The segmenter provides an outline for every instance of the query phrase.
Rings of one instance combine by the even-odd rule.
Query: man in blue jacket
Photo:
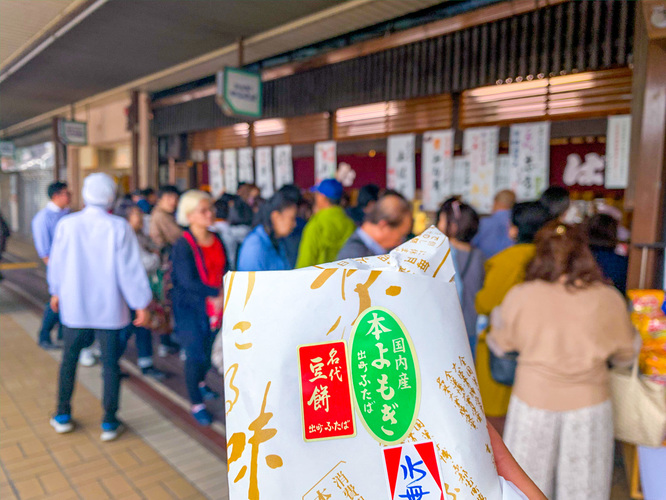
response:
[[[472,240],[472,246],[480,249],[483,253],[486,259],[490,258],[514,244],[514,242],[509,236],[511,211],[517,198],[512,190],[502,190],[496,194],[494,201],[493,214],[487,217],[481,219],[478,232]]]
[[[47,193],[50,200],[46,206],[36,214],[32,221],[32,227],[33,239],[38,255],[48,267],[50,253],[56,226],[62,217],[68,214],[71,197],[67,184],[63,182],[53,182],[48,187]],[[51,331],[59,321],[59,315],[47,304],[44,314],[38,342],[42,348],[49,350],[59,348],[51,341]],[[57,339],[62,339],[62,329],[60,326]]]

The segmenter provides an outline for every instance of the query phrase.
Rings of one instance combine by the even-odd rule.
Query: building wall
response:
[[[634,2],[586,2],[570,1],[494,22],[488,23],[428,39],[264,82],[263,118],[286,117],[333,111],[342,107],[449,93],[456,94],[464,90],[499,83],[517,82],[565,74],[625,66],[631,62],[635,6]],[[227,126],[240,121],[224,115],[211,96],[154,110],[153,134],[160,136]]]

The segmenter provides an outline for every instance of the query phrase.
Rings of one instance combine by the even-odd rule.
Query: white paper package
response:
[[[446,237],[432,227],[387,255],[344,261],[299,270],[255,273],[229,272],[225,279],[225,312],[222,332],[228,450],[228,474],[231,499],[419,499],[504,499],[495,466],[471,355],[455,285],[453,263]]]

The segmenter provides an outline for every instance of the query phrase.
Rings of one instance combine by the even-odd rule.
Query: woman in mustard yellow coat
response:
[[[549,219],[548,211],[537,202],[518,203],[512,208],[510,235],[518,244],[504,250],[486,261],[485,268],[485,279],[483,287],[476,296],[475,306],[479,314],[489,316],[493,309],[501,304],[506,294],[511,288],[524,280],[526,267],[536,254],[533,239],[537,232]],[[491,422],[501,429],[503,422],[496,419],[506,416],[511,394],[511,387],[494,381],[491,375],[489,352],[486,342],[486,332],[483,332],[477,341],[476,356],[476,370],[485,413]]]

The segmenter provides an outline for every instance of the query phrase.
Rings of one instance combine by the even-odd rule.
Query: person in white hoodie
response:
[[[147,308],[152,298],[149,282],[141,260],[140,248],[135,234],[126,220],[108,213],[116,197],[116,185],[113,179],[104,173],[94,173],[85,178],[82,194],[85,206],[82,211],[62,218],[57,227],[50,256],[48,280],[52,309],[59,312],[63,328],[64,350],[60,368],[57,410],[50,423],[58,433],[71,432],[74,428],[71,412],[71,400],[75,384],[77,360],[82,349],[90,346],[96,338],[99,343],[102,355],[104,390],[102,406],[104,410],[101,439],[107,441],[115,439],[124,428],[116,416],[119,407],[120,379],[119,359],[122,347],[121,331],[130,324],[130,309],[136,311],[135,325],[140,326],[148,323],[149,316]]]

